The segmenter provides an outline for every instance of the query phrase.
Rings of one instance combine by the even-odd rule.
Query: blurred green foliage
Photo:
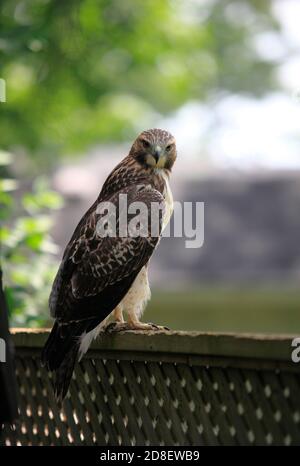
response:
[[[7,102],[0,105],[0,149],[8,151],[0,153],[0,225],[1,263],[5,273],[6,291],[13,325],[37,326],[45,324],[49,291],[55,270],[53,255],[55,248],[49,237],[51,212],[62,205],[60,198],[48,188],[44,178],[37,178],[30,193],[19,189],[7,168],[11,159],[10,152],[19,155],[15,160],[15,171],[20,178],[25,174],[39,175],[58,164],[62,155],[78,152],[96,143],[130,139],[140,130],[155,125],[160,115],[167,115],[189,101],[198,100],[213,105],[214,100],[228,93],[240,93],[259,96],[277,87],[274,77],[275,61],[260,58],[254,43],[255,36],[280,29],[272,14],[271,0],[25,0],[0,0],[0,77],[6,80]],[[161,295],[154,295],[150,310],[150,319],[163,324],[161,316],[166,316],[165,324],[184,329],[187,324],[182,309],[190,308],[189,325],[193,328],[204,329],[201,309],[210,309],[209,300],[204,302],[192,294],[179,296],[173,301],[170,293],[166,299]],[[229,301],[230,308],[237,309],[233,301]]]
[[[0,122],[1,144],[4,149],[11,150],[17,147],[25,147],[31,155],[39,156],[39,170],[43,164],[56,164],[56,155],[81,150],[92,143],[128,138],[146,126],[154,124],[158,114],[165,114],[178,108],[187,101],[196,99],[206,101],[227,92],[261,95],[274,87],[273,62],[260,58],[253,42],[254,35],[278,29],[271,12],[271,2],[267,0],[233,0],[211,1],[181,0],[67,0],[2,0],[0,4],[0,76],[7,81],[7,103],[1,107]]]
[[[11,160],[10,154],[6,152],[0,152],[0,259],[1,267],[4,271],[4,288],[9,310],[11,324],[19,326],[40,326],[46,322],[48,313],[47,304],[49,289],[54,277],[56,269],[56,263],[53,259],[56,248],[48,234],[52,223],[49,213],[54,209],[60,208],[62,204],[60,196],[56,193],[48,189],[47,182],[42,178],[37,178],[34,183],[32,191],[21,195],[20,204],[15,204],[12,192],[16,187],[16,182],[12,179],[4,178],[7,166]]]

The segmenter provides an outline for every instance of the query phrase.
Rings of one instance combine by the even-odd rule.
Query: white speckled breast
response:
[[[166,209],[163,221],[163,225],[162,230],[166,229],[165,228],[168,224],[170,220],[171,216],[173,212],[174,206],[173,196],[170,187],[169,182],[169,178],[167,174],[164,170],[160,170],[158,174],[164,179],[165,184],[165,188],[163,194],[166,204]]]

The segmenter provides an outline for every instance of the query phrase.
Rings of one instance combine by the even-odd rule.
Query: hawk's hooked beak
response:
[[[157,164],[163,152],[162,148],[160,146],[156,145],[157,146],[154,146],[152,154],[156,162]]]

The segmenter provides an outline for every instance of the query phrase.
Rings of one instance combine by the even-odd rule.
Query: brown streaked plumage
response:
[[[176,158],[176,147],[174,137],[166,131],[158,129],[143,131],[134,142],[128,155],[119,163],[108,177],[97,199],[79,222],[66,248],[53,285],[49,301],[51,315],[56,319],[43,351],[42,358],[49,370],[56,372],[55,392],[58,397],[63,399],[67,392],[78,352],[82,357],[110,314],[114,313],[120,329],[154,329],[153,325],[140,323],[139,318],[150,295],[147,276],[147,267],[149,260],[159,241],[159,237],[151,236],[149,220],[148,237],[100,237],[95,230],[100,215],[96,208],[103,202],[110,201],[117,207],[120,194],[128,194],[128,204],[142,201],[148,207],[149,216],[152,202],[156,202],[164,205],[163,216],[160,220],[160,233],[168,221],[172,211],[172,197],[168,183],[168,178]],[[124,309],[128,314],[128,324],[124,324],[123,315]]]

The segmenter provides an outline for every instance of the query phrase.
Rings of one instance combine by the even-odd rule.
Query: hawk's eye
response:
[[[150,146],[150,142],[144,139],[142,139],[142,144],[144,147],[145,148],[149,148]]]
[[[166,151],[169,152],[171,150],[172,146],[172,144],[168,144],[170,145],[166,146]]]

